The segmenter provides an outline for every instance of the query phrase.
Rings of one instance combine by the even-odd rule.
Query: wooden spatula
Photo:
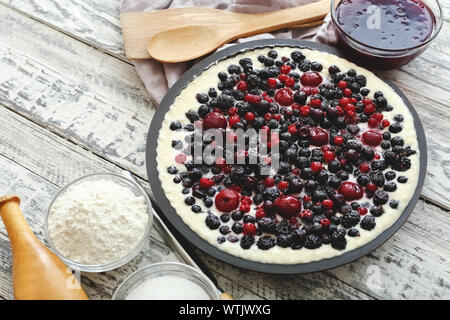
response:
[[[258,14],[247,14],[227,12],[226,11],[201,7],[195,7],[160,10],[145,12],[135,12],[121,14],[121,22],[126,54],[129,59],[146,59],[152,57],[159,61],[172,62],[186,61],[208,53],[227,42],[238,38],[289,27],[313,26],[322,23],[322,19],[329,12],[330,0],[322,0],[314,3],[298,7]],[[148,47],[150,38],[153,43]]]

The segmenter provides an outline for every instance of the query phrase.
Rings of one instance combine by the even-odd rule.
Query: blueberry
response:
[[[242,223],[238,222],[235,222],[232,226],[232,231],[236,234],[240,234],[242,231]]]
[[[174,174],[178,173],[178,169],[174,166],[170,166],[167,168],[167,172],[170,174]]]
[[[406,183],[408,180],[408,178],[404,176],[399,176],[397,179],[398,182],[401,183]]]
[[[226,223],[227,222],[230,220],[230,215],[226,213],[225,213],[221,215],[220,218],[221,221]]]
[[[239,221],[243,219],[244,214],[243,212],[239,210],[236,210],[232,212],[231,216],[234,221]]]
[[[317,62],[312,62],[311,65],[311,70],[320,72],[323,68],[322,64],[321,64]]]
[[[390,200],[389,204],[391,208],[395,209],[398,208],[399,202],[400,201],[394,200]]]
[[[356,237],[360,236],[360,234],[358,230],[359,229],[353,228],[352,228],[348,231],[348,235],[351,237]]]
[[[389,132],[394,133],[398,133],[403,130],[401,123],[396,122],[396,123],[391,124],[389,127]]]
[[[340,68],[339,67],[335,65],[331,65],[328,69],[329,74],[331,75],[338,74],[336,73],[340,72]]]
[[[395,114],[394,120],[398,122],[402,122],[404,119],[403,115],[399,114],[397,114],[396,116]]]
[[[182,126],[180,122],[178,121],[172,121],[170,125],[170,129],[174,131],[180,129],[181,129]]]
[[[212,207],[213,203],[213,200],[210,198],[205,198],[207,197],[203,198],[203,202],[206,207],[208,208]]]
[[[399,161],[398,161],[393,164],[393,168],[398,171],[407,171],[411,166],[411,161],[409,158],[405,157],[400,157]]]
[[[267,55],[271,58],[276,59],[278,56],[278,52],[275,50],[270,50]]]
[[[245,223],[255,223],[256,220],[254,219],[256,218],[250,215],[245,215],[243,221]]]
[[[196,201],[194,197],[188,196],[190,197],[186,197],[184,201],[185,203],[186,204],[190,206],[194,204],[195,204]]]
[[[266,59],[267,58],[263,55],[259,55],[257,59],[258,59],[259,62],[264,63]]]
[[[386,180],[390,181],[391,180],[395,179],[396,175],[394,171],[389,171],[385,173],[385,176]]]
[[[404,145],[404,141],[400,136],[396,136],[392,138],[390,142],[392,146],[402,146]]]
[[[376,225],[375,218],[373,215],[366,215],[362,220],[360,224],[361,228],[367,230],[372,230],[375,226]]]
[[[191,208],[191,209],[194,213],[198,213],[201,212],[201,207],[197,205],[193,205]]]
[[[229,227],[224,225],[225,226],[221,226],[219,229],[219,232],[224,235],[226,235],[230,233],[231,231]]]
[[[203,104],[207,102],[208,102],[209,98],[208,95],[201,93],[197,93],[196,96],[196,98],[198,102]]]

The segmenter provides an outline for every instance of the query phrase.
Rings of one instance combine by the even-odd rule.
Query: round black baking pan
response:
[[[402,99],[412,114],[419,144],[420,156],[420,169],[418,183],[412,198],[402,214],[395,223],[370,242],[363,246],[335,257],[313,262],[298,264],[273,264],[251,261],[230,254],[219,249],[203,239],[188,227],[178,215],[166,197],[161,185],[157,169],[156,156],[157,140],[164,117],[175,99],[191,80],[202,73],[202,71],[218,61],[245,51],[259,48],[275,46],[289,46],[297,48],[307,48],[330,53],[342,57],[337,50],[329,46],[313,42],[287,39],[265,39],[237,44],[210,55],[187,71],[172,87],[161,102],[154,115],[147,138],[147,147],[146,160],[148,176],[151,188],[159,207],[173,227],[178,231],[191,243],[203,251],[227,263],[247,269],[262,272],[280,274],[294,274],[314,272],[332,268],[348,263],[369,253],[389,239],[402,225],[407,219],[413,210],[418,199],[424,182],[427,160],[427,149],[424,131],[418,115],[406,97],[395,85],[386,81]]]

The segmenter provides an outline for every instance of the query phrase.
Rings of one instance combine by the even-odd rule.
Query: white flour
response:
[[[139,197],[125,187],[108,180],[101,180],[97,181],[86,181],[69,187],[54,203],[49,213],[48,228],[50,237],[58,251],[65,257],[75,262],[92,265],[106,263],[121,258],[130,252],[142,238],[148,221],[148,217],[146,203],[143,197]]]

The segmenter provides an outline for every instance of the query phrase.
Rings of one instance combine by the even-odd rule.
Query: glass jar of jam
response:
[[[331,16],[339,47],[356,63],[375,69],[389,69],[399,67],[409,62],[422,53],[439,32],[443,22],[443,15],[440,3],[436,0],[341,0],[336,6],[337,0],[331,0]]]

